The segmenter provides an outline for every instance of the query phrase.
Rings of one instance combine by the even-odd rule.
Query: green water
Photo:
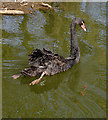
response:
[[[2,49],[3,73],[2,88],[3,92],[2,97],[3,106],[2,111],[3,118],[105,118],[106,116],[106,3],[74,3],[53,3],[54,11],[36,11],[33,15],[15,16],[7,16],[9,15],[2,16]],[[70,26],[71,22],[74,17],[80,17],[84,19],[87,30],[85,33],[81,28],[77,27],[76,29],[77,37],[81,53],[80,62],[69,70],[65,72],[51,76],[45,76],[39,84],[34,86],[29,86],[29,83],[38,77],[25,77],[23,76],[15,80],[11,76],[15,74],[19,74],[22,69],[29,67],[28,62],[28,56],[34,48],[42,49],[43,47],[48,49],[65,57],[68,57],[70,52]],[[84,96],[81,95],[81,91],[83,91],[83,86],[87,87],[84,93]]]

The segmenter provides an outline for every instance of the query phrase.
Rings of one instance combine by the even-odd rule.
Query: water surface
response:
[[[2,17],[2,31],[3,53],[3,83],[2,87],[3,91],[3,118],[102,118],[106,117],[106,54],[106,3],[70,3],[53,3],[54,11],[36,11],[34,15],[14,16],[10,16],[6,15]],[[65,72],[51,76],[45,76],[39,84],[34,86],[29,86],[29,83],[33,80],[37,77],[25,77],[23,76],[14,81],[11,76],[14,74],[18,74],[22,69],[29,67],[28,62],[28,56],[34,48],[42,49],[43,47],[48,49],[65,57],[68,57],[70,52],[70,26],[71,22],[74,17],[81,17],[85,21],[87,32],[84,32],[81,28],[77,27],[76,29],[78,42],[80,47],[81,55],[80,62],[69,70]],[[83,97],[80,92],[84,90],[83,86],[87,87]]]

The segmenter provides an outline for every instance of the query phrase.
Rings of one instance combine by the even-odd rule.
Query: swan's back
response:
[[[60,56],[57,54],[53,53],[49,50],[43,48],[43,49],[42,51],[38,49],[34,49],[31,54],[30,56],[29,54],[29,65],[30,65],[32,69],[36,70],[37,69],[35,68],[40,69],[41,73],[42,72],[46,71],[47,73],[47,75],[53,75],[57,73],[62,72],[72,67],[72,64],[71,65],[70,62],[72,63],[72,60],[73,59],[65,59],[64,57]]]

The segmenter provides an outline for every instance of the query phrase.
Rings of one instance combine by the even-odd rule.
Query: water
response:
[[[2,97],[3,105],[3,118],[105,118],[106,116],[106,3],[89,3],[83,2],[85,3],[56,3],[52,4],[54,7],[54,11],[36,11],[34,15],[14,16],[10,16],[6,15],[2,17],[2,27],[3,59],[3,83],[2,87],[3,93]],[[61,55],[65,57],[69,57],[70,47],[70,26],[71,22],[74,17],[80,17],[84,19],[87,28],[87,32],[84,32],[81,28],[77,27],[76,29],[77,33],[77,37],[81,53],[80,62],[69,70],[65,72],[51,76],[45,76],[39,84],[34,86],[29,86],[29,83],[38,77],[21,77],[14,81],[11,76],[14,74],[18,74],[22,69],[29,67],[28,62],[28,56],[35,47],[40,49],[44,48],[48,48],[52,51]],[[81,91],[83,91],[83,86],[87,87],[84,93],[84,96],[81,95]]]

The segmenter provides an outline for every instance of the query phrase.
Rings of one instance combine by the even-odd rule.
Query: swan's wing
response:
[[[34,49],[31,54],[30,56],[29,54],[29,65],[32,66],[40,68],[44,68],[48,66],[48,64],[51,64],[52,62],[56,64],[62,65],[65,61],[65,58],[61,56],[60,56],[57,54],[53,53],[49,50],[43,48],[43,50],[42,51],[38,49]]]
[[[36,67],[43,66],[42,63],[42,58],[44,55],[44,54],[41,50],[37,49],[34,49],[29,56],[29,65],[32,66]]]

